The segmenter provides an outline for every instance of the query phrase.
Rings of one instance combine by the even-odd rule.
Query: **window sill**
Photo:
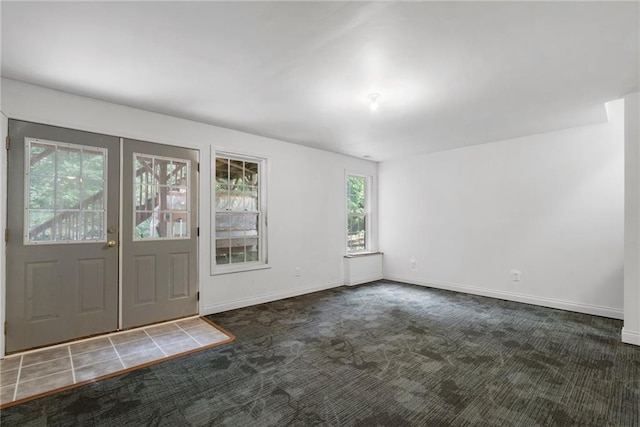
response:
[[[259,264],[251,266],[243,265],[228,267],[219,267],[211,272],[211,276],[239,273],[260,270],[271,269],[271,266],[267,264]]]
[[[360,253],[355,253],[349,254],[344,256],[344,258],[354,258],[370,256],[377,255],[383,255],[383,253],[381,252],[358,252]]]

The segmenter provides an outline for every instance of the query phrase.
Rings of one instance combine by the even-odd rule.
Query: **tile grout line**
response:
[[[76,384],[76,380],[75,369],[71,352],[70,346],[71,345],[67,346],[68,350],[71,367],[72,376],[73,384]]]
[[[37,377],[27,380],[23,381],[23,385],[25,383],[34,381],[49,377],[60,374],[65,373],[71,371],[70,369],[68,370],[59,371]]]
[[[40,364],[49,362],[53,360],[58,360],[62,359],[61,357],[24,366],[24,358],[25,354],[20,355],[17,375],[13,397],[8,403],[17,401],[18,387],[27,383],[31,384],[33,381],[37,381],[70,371],[72,375],[72,386],[79,384],[75,371],[76,367],[73,361],[73,355],[69,344],[67,346],[67,350],[70,361],[70,370],[67,370],[53,373],[21,382],[22,370],[25,368]],[[171,357],[165,351],[156,341],[145,328],[141,328],[147,336],[161,352],[165,357],[152,359],[154,362]],[[176,323],[173,324],[177,327],[176,332],[181,332],[187,337],[191,339],[200,347],[206,347],[202,344],[195,337],[188,332],[189,328],[182,327]],[[128,369],[123,360],[123,356],[119,352],[111,337],[107,336],[108,342],[114,350],[118,360],[120,361],[122,369],[126,370]],[[144,352],[149,350],[141,350],[143,351],[131,353],[135,354]],[[32,398],[31,394],[23,398]],[[94,350],[90,350],[81,354],[87,353]],[[136,364],[130,368],[135,369]],[[87,379],[90,380],[96,377],[94,377]]]
[[[192,339],[201,347],[203,347],[203,344],[201,343],[194,337],[190,334],[189,334],[187,330],[183,328],[179,325],[176,322],[176,326],[181,329],[184,333]]]
[[[66,357],[67,356],[63,356],[61,357],[57,357],[49,359],[39,362],[32,363],[28,365],[25,365],[25,367],[30,366],[35,366],[50,362],[56,360],[62,359]],[[22,357],[26,355],[28,355],[27,354],[20,356]],[[38,354],[36,353],[30,353],[33,354]]]
[[[163,350],[160,346],[147,331],[146,328],[142,328],[145,333],[152,341],[156,346],[156,347],[160,349],[160,351],[165,355],[163,356],[168,357],[167,353]]]
[[[111,339],[109,336],[107,337],[113,348],[124,370],[126,367],[115,345]]]
[[[126,334],[126,333],[147,328],[144,326],[139,327],[128,330],[115,331],[79,339],[77,340],[73,340],[72,344],[88,342],[104,338],[109,338],[109,336],[116,336]],[[44,350],[59,348],[70,345],[68,342],[64,342],[30,350],[16,352],[15,354],[10,355],[10,357],[17,357],[37,353]],[[194,315],[183,318],[157,323],[158,324],[148,325],[147,327],[164,325],[174,323],[181,321],[200,318],[198,315]],[[42,361],[37,363],[43,363]]]
[[[21,372],[23,359],[24,355],[21,355],[20,358],[20,362],[17,375],[15,386],[14,393],[12,401],[14,401],[16,400],[19,383]]]

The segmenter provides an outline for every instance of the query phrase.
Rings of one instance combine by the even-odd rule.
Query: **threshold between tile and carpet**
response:
[[[134,329],[24,352],[8,356],[0,361],[0,410],[34,399],[125,373],[137,369],[231,342],[236,337],[206,319],[195,316]]]

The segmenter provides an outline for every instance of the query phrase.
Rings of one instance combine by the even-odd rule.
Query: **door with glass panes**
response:
[[[197,184],[196,167],[197,151],[146,143],[136,144],[137,153],[128,152],[121,166],[121,142],[119,138],[45,125],[9,120],[9,133],[11,147],[8,154],[7,254],[6,351],[13,352],[197,313],[196,240],[196,192],[191,191]],[[126,200],[121,202],[120,187]],[[124,207],[120,223],[120,204]],[[119,287],[119,275],[125,278]],[[121,167],[123,180],[120,186]]]
[[[122,302],[122,325],[126,328],[197,314],[197,166],[198,154],[196,150],[125,139],[123,145],[123,181],[130,184],[123,185],[123,217]]]

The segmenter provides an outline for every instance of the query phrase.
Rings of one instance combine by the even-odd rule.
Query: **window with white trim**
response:
[[[214,271],[234,271],[266,264],[266,223],[265,214],[266,198],[264,172],[264,159],[217,152],[215,156],[214,177],[215,198],[214,239],[215,244],[214,253]]]
[[[370,177],[357,175],[348,174],[346,179],[347,209],[347,254],[353,254],[371,251],[371,240],[370,225],[371,221],[370,206],[370,191],[371,181]]]

